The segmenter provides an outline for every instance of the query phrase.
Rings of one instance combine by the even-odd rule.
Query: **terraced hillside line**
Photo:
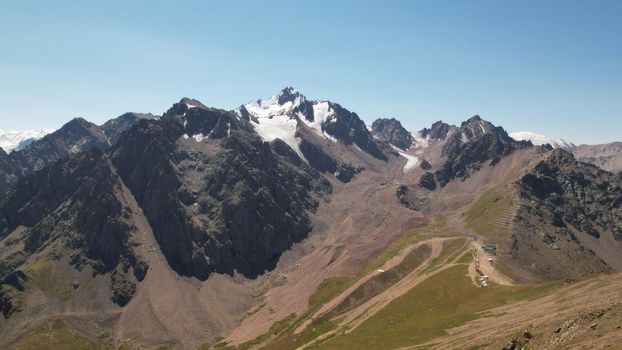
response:
[[[438,258],[441,254],[444,242],[456,239],[462,239],[460,237],[449,238],[441,239],[442,242],[436,241],[430,257],[416,269],[401,280],[383,292],[370,299],[363,304],[341,315],[337,316],[333,319],[338,322],[337,326],[332,330],[321,335],[308,343],[301,346],[297,349],[304,349],[335,335],[339,332],[345,329],[344,334],[348,334],[368,319],[376,314],[395,299],[405,294],[422,282],[444,270],[454,266],[463,264],[459,262],[464,255],[469,253],[465,249],[468,245],[468,241],[465,241],[464,245],[455,252],[450,253],[448,257],[438,264],[436,269],[422,273],[433,259]]]
[[[501,215],[492,219],[489,223],[493,226],[506,229],[511,230],[513,226],[514,220],[520,207],[520,203],[514,202],[510,208],[509,208]]]

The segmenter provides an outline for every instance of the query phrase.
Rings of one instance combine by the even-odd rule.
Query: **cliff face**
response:
[[[622,182],[613,174],[602,170],[594,166],[577,162],[570,152],[560,149],[552,150],[516,183],[517,188],[522,204],[518,212],[515,232],[512,241],[512,255],[525,266],[530,266],[537,275],[549,278],[553,276],[568,276],[610,269],[619,269],[620,260],[607,251],[616,247],[622,239]]]
[[[372,124],[372,131],[376,137],[393,145],[404,150],[409,148],[413,142],[413,138],[409,132],[403,127],[399,121],[394,118],[389,119],[385,118],[375,120]]]
[[[280,142],[272,145],[263,141],[253,133],[247,121],[221,110],[194,108],[188,113],[181,107],[174,108],[181,108],[160,122],[144,122],[129,132],[111,151],[111,158],[121,177],[141,206],[153,229],[154,234],[171,266],[181,274],[206,279],[212,271],[230,273],[236,270],[251,278],[273,267],[282,252],[307,235],[311,228],[307,212],[316,209],[318,197],[330,193],[330,184]],[[196,135],[207,135],[207,140],[197,141]]]
[[[500,127],[496,127],[478,116],[475,116],[462,123],[461,127],[448,134],[443,126],[438,124],[436,133],[441,135],[446,134],[447,140],[441,152],[446,159],[435,175],[440,186],[444,186],[453,179],[467,179],[472,172],[479,170],[483,163],[489,161],[493,164],[497,163],[501,158],[510,154],[516,150],[531,147],[531,143],[523,141],[516,141],[508,136],[504,129]]]
[[[193,108],[190,113],[177,105],[161,120],[143,120],[121,136],[116,144],[106,152],[97,147],[70,156],[21,178],[1,209],[0,238],[4,238],[20,227],[26,228],[19,240],[24,243],[25,253],[5,258],[0,280],[18,271],[28,255],[45,251],[55,246],[71,251],[70,263],[79,268],[89,265],[98,273],[111,273],[111,299],[119,305],[127,304],[149,268],[146,262],[134,249],[141,244],[133,238],[137,228],[130,218],[141,213],[132,212],[124,196],[132,196],[140,206],[168,263],[179,275],[192,276],[204,280],[213,272],[232,274],[236,271],[252,278],[274,267],[282,252],[307,236],[312,227],[308,214],[316,209],[319,199],[329,197],[331,185],[320,173],[304,162],[282,141],[268,143],[261,140],[246,121],[229,112],[205,107]],[[13,298],[4,293],[5,305],[10,305]],[[6,306],[8,316],[16,307]]]
[[[106,155],[95,148],[89,151],[74,155],[19,180],[17,186],[1,209],[2,217],[0,221],[0,237],[4,237],[20,227],[24,227],[20,238],[10,244],[23,243],[24,254],[15,254],[5,257],[1,279],[19,271],[29,255],[45,251],[50,252],[66,249],[72,252],[70,261],[77,269],[89,264],[96,273],[108,273],[120,268],[117,280],[143,280],[148,268],[144,260],[134,252],[131,236],[135,229],[132,223],[127,220],[130,210],[124,203],[120,195],[122,185]],[[127,272],[132,267],[133,276]]]

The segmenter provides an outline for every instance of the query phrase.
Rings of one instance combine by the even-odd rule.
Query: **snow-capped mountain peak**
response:
[[[275,116],[286,116],[293,117],[294,110],[302,105],[307,101],[305,96],[292,87],[286,87],[277,94],[269,98],[270,99],[252,101],[244,105],[244,106],[249,113],[256,118],[271,118]]]
[[[54,129],[34,129],[32,130],[0,130],[0,146],[5,152],[9,153],[14,150],[18,150],[22,149],[31,143],[54,131]]]
[[[336,140],[322,129],[324,125],[334,120],[336,114],[329,101],[308,101],[306,97],[293,87],[286,87],[277,94],[267,99],[252,101],[242,106],[238,111],[239,116],[248,113],[251,123],[262,138],[268,142],[278,138],[284,141],[302,157],[302,153],[299,148],[300,140],[295,134],[302,123],[321,136],[333,141]]]
[[[576,147],[573,143],[561,138],[559,139],[549,138],[543,135],[542,135],[527,131],[521,132],[514,132],[509,134],[509,136],[516,140],[521,141],[531,141],[535,145],[542,145],[549,144],[555,148],[559,148],[570,149]]]
[[[306,97],[299,92],[295,88],[288,86],[283,89],[276,95],[272,98],[276,97],[278,104],[282,105],[288,102],[292,102],[294,105],[302,103],[306,101]]]

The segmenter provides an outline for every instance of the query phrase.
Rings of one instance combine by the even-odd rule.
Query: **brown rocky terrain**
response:
[[[622,172],[622,142],[611,142],[613,143],[594,145],[581,145],[574,147],[571,151],[579,161],[590,163],[610,172],[618,173]]]
[[[0,208],[0,347],[22,349],[41,334],[52,340],[58,327],[84,343],[109,348],[163,348],[180,349],[236,347],[241,349],[346,348],[458,348],[465,344],[477,348],[501,348],[510,342],[534,348],[599,345],[619,338],[616,328],[607,326],[598,319],[618,320],[615,285],[622,267],[620,240],[622,233],[622,182],[614,174],[578,161],[568,151],[552,150],[511,139],[503,129],[475,115],[457,127],[440,122],[418,132],[407,132],[396,119],[378,120],[369,131],[360,118],[336,103],[310,100],[289,87],[269,99],[252,102],[232,112],[208,107],[195,100],[183,99],[158,118],[142,115],[125,115],[100,127],[74,120],[94,143],[74,152],[66,151],[73,141],[53,142],[64,145],[37,162],[35,150],[50,148],[52,134],[10,157],[0,151],[0,171],[12,185]],[[18,154],[26,154],[38,167],[15,175]],[[483,243],[494,244],[497,251],[490,255],[481,248]],[[600,334],[600,339],[590,339],[586,334]]]

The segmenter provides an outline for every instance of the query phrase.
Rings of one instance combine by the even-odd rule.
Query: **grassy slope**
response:
[[[61,320],[54,320],[35,331],[24,337],[10,349],[15,350],[98,350],[111,349],[111,347],[100,345],[67,329],[65,323]]]
[[[392,286],[407,275],[414,270],[420,265],[430,256],[431,250],[428,245],[421,245],[406,256],[402,262],[396,266],[383,273],[380,273],[372,277],[356,289],[329,314],[337,315],[352,309],[362,304],[366,301],[381,293],[388,288]]]
[[[396,299],[378,313],[348,334],[341,335],[317,346],[321,349],[390,349],[404,346],[420,344],[443,335],[447,329],[461,325],[477,317],[477,313],[490,308],[514,301],[540,295],[549,289],[559,285],[555,283],[537,286],[506,287],[495,285],[488,288],[475,287],[467,275],[467,264],[461,264],[449,268],[431,277],[401,297]],[[471,256],[466,255],[459,262],[466,263]]]
[[[351,286],[364,276],[383,266],[386,261],[398,254],[406,247],[421,241],[435,237],[447,237],[457,234],[448,228],[444,217],[436,217],[426,226],[406,231],[402,236],[385,247],[375,256],[354,276],[344,276],[328,278],[321,283],[309,300],[307,311],[284,327],[282,323],[278,323],[279,335],[274,332],[275,325],[268,333],[237,347],[229,347],[229,349],[248,349],[264,343],[261,349],[270,350],[291,349],[303,344],[332,329],[335,324],[323,317],[315,321],[298,336],[293,335],[293,330],[314,313],[323,305]]]
[[[467,211],[466,226],[472,229],[489,243],[499,244],[507,239],[509,234],[509,229],[492,225],[491,221],[507,212],[513,204],[512,192],[505,186],[498,186],[487,191],[480,196]]]

